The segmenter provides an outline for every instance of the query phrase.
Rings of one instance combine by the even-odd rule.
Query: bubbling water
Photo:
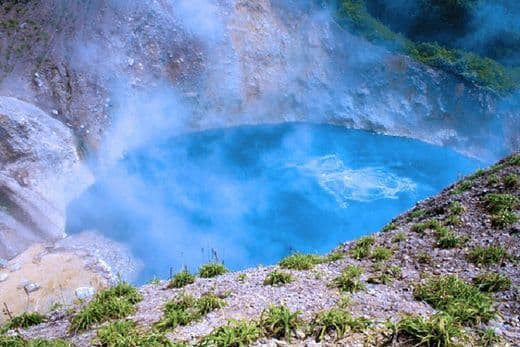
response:
[[[418,201],[434,194],[483,164],[447,149],[404,138],[386,136],[328,125],[281,124],[220,129],[178,136],[165,142],[153,143],[129,154],[107,173],[99,176],[95,185],[69,206],[67,231],[73,234],[88,229],[95,229],[107,238],[124,244],[143,265],[136,281],[142,282],[154,276],[166,277],[171,269],[177,271],[185,266],[194,271],[201,263],[216,257],[234,270],[261,264],[272,264],[292,251],[325,253],[340,243],[378,230],[398,214],[410,208]]]

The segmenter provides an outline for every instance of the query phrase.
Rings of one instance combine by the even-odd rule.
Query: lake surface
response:
[[[378,230],[394,217],[410,208],[418,201],[435,194],[464,174],[468,174],[484,164],[447,149],[404,138],[393,137],[328,125],[285,124],[229,128],[182,135],[160,143],[155,143],[129,154],[106,174],[99,176],[95,185],[69,206],[67,232],[74,233],[87,229],[96,229],[106,237],[127,245],[134,257],[142,262],[143,267],[134,281],[141,283],[155,276],[166,278],[171,269],[175,272],[186,266],[192,270],[211,259],[217,258],[233,270],[264,264],[272,264],[293,251],[326,253],[340,243]]]

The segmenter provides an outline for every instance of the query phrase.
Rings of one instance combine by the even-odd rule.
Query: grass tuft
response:
[[[352,248],[350,250],[351,255],[356,259],[358,260],[366,258],[371,255],[371,250],[372,246],[375,242],[375,238],[372,236],[365,236],[356,241]]]
[[[360,279],[362,272],[361,267],[353,265],[349,265],[344,269],[340,275],[331,282],[330,287],[337,288],[344,292],[355,292],[364,289],[364,286]]]
[[[25,312],[18,316],[14,317],[1,327],[0,333],[7,332],[8,330],[20,328],[27,328],[33,326],[38,325],[46,321],[46,317],[38,312]]]
[[[208,263],[203,265],[199,268],[199,276],[202,278],[212,278],[226,273],[230,271],[222,264],[220,263]]]
[[[294,281],[293,277],[290,273],[282,271],[275,270],[268,274],[265,279],[263,283],[264,285],[279,286],[287,284]]]
[[[496,313],[490,296],[482,292],[476,287],[469,284],[455,276],[449,275],[431,278],[424,283],[417,286],[414,291],[415,298],[426,302],[436,309],[444,311],[462,323],[475,323],[486,322],[495,317]]]
[[[321,257],[317,255],[313,254],[293,253],[295,254],[290,255],[283,259],[278,263],[279,266],[286,269],[301,270],[309,270],[313,268],[317,264],[321,263],[322,261]]]
[[[299,311],[293,312],[286,306],[271,306],[262,312],[260,319],[260,326],[265,336],[278,339],[287,339],[289,342],[291,338],[291,333],[293,333],[302,326],[303,323],[299,316],[300,312]]]
[[[396,325],[395,332],[398,337],[404,337],[411,345],[418,346],[434,346],[439,347],[444,346],[448,347],[463,346],[455,341],[461,341],[465,337],[465,332],[459,323],[451,316],[444,313],[440,313],[427,318],[419,316],[411,316],[403,317]]]
[[[369,320],[363,317],[355,318],[350,315],[347,311],[336,308],[330,310],[319,312],[315,315],[310,324],[310,332],[315,337],[318,342],[322,341],[326,335],[334,335],[336,340],[343,338],[348,332],[361,332],[367,328],[370,324]]]
[[[517,222],[519,218],[515,212],[515,211],[520,205],[520,200],[515,195],[507,194],[492,193],[485,196],[484,201],[487,210],[491,215],[492,225],[497,228],[503,229]]]
[[[519,182],[520,180],[517,174],[511,173],[504,177],[504,184],[506,187],[507,188],[511,189],[516,187],[519,186]]]
[[[120,320],[111,323],[100,328],[97,332],[97,336],[93,341],[93,346],[110,347],[157,346],[164,346],[173,347],[178,345],[171,342],[163,335],[152,332],[144,333],[140,332],[137,327],[135,322],[131,321]]]
[[[182,270],[173,276],[170,281],[167,287],[167,288],[171,289],[172,288],[181,288],[189,284],[191,284],[195,282],[195,276],[191,274],[188,270]]]
[[[447,227],[439,227],[435,232],[436,242],[436,246],[445,249],[455,248],[461,246],[466,242],[466,238],[458,235]]]
[[[484,292],[493,292],[504,291],[510,289],[512,283],[511,279],[507,276],[503,274],[495,272],[487,272],[476,276],[473,280],[474,285],[480,290]]]
[[[136,288],[125,282],[120,282],[115,286],[97,293],[91,301],[78,313],[72,319],[69,329],[72,333],[87,329],[96,324],[104,322],[111,319],[121,319],[135,312],[135,305],[143,298]]]
[[[393,250],[387,247],[379,246],[374,248],[372,252],[370,258],[376,261],[381,261],[389,259],[393,254]]]
[[[200,347],[241,347],[249,345],[253,343],[261,337],[261,330],[256,322],[250,322],[243,320],[232,320],[227,325],[219,327],[215,329],[201,340],[199,344]]]
[[[467,255],[468,260],[478,265],[489,265],[493,264],[500,263],[509,258],[509,254],[507,252],[502,246],[498,245],[493,246],[485,247],[478,246],[469,251]]]

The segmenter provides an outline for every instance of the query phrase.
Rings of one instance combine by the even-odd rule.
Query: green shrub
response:
[[[243,273],[241,275],[240,273],[237,277],[237,281],[242,282],[244,282],[247,278],[247,274]]]
[[[496,174],[492,174],[488,176],[487,183],[489,185],[494,185],[499,183],[499,178]]]
[[[436,241],[436,245],[441,248],[446,249],[455,248],[461,246],[467,240],[463,237],[459,236],[454,232],[445,227],[441,227],[435,232]]]
[[[383,227],[382,232],[388,232],[396,229],[397,227],[396,223],[393,221]]]
[[[462,224],[462,222],[461,218],[457,215],[450,215],[446,218],[445,223],[448,225],[454,226],[458,226]]]
[[[418,209],[415,209],[409,213],[409,219],[417,219],[421,218],[426,214],[426,210],[422,208]]]
[[[278,263],[279,266],[286,269],[301,270],[309,270],[313,268],[317,264],[323,262],[320,256],[313,254],[309,254],[295,253],[283,259]]]
[[[426,221],[419,223],[416,224],[411,227],[411,230],[418,233],[423,233],[428,229],[434,230],[438,230],[441,226],[438,220],[434,219],[430,219]]]
[[[361,281],[360,277],[362,273],[362,269],[360,267],[353,265],[349,265],[344,269],[340,275],[331,282],[330,286],[339,289],[344,292],[355,292],[364,289],[364,286]]]
[[[46,321],[46,317],[38,312],[25,312],[18,316],[14,317],[10,320],[0,329],[0,333],[13,329],[20,328],[27,328],[33,326],[38,325]]]
[[[509,255],[503,247],[499,245],[484,247],[478,246],[469,251],[467,255],[468,260],[478,265],[489,265],[493,264],[500,263],[509,257]]]
[[[115,286],[99,292],[95,295],[91,302],[86,305],[82,310],[73,317],[69,328],[71,332],[78,332],[90,328],[92,325],[101,323],[111,319],[121,319],[135,312],[135,304],[142,300],[142,297],[136,288],[125,282],[120,282]]]
[[[189,284],[191,284],[195,282],[195,276],[191,274],[188,270],[183,270],[173,276],[170,281],[167,287],[168,288],[181,288]]]
[[[465,210],[461,203],[459,201],[455,201],[450,204],[449,210],[452,214],[457,215],[461,215]]]
[[[519,219],[518,215],[514,212],[505,210],[497,213],[491,216],[492,225],[495,227],[499,229],[503,229],[516,223]]]
[[[334,308],[330,310],[319,312],[315,315],[310,324],[310,328],[311,334],[315,337],[318,342],[323,340],[326,335],[334,335],[336,340],[343,338],[348,332],[361,332],[370,326],[370,321],[362,317],[356,318],[352,317],[349,313],[341,309]]]
[[[342,247],[340,247],[327,254],[325,256],[322,260],[322,262],[330,263],[344,258],[345,256],[345,252],[344,252]]]
[[[418,346],[435,346],[440,347],[444,346],[449,347],[461,346],[461,344],[456,342],[462,340],[466,334],[464,330],[456,319],[449,315],[444,313],[440,313],[427,318],[419,316],[410,316],[404,317],[396,324],[396,334],[400,337],[404,337],[411,345]]]
[[[219,327],[215,329],[209,334],[203,338],[199,344],[202,347],[243,347],[251,344],[261,337],[261,331],[256,322],[253,322],[232,320],[225,326]]]
[[[299,317],[300,311],[291,312],[287,306],[271,306],[262,312],[260,319],[260,326],[263,331],[265,336],[280,339],[286,339],[290,341],[292,332],[293,333],[302,325],[302,321]]]
[[[473,280],[474,285],[480,290],[486,292],[495,292],[508,290],[511,286],[511,279],[507,276],[500,273],[494,272],[487,272],[477,276]]]
[[[512,211],[516,209],[520,204],[519,200],[516,196],[509,194],[492,193],[485,196],[484,201],[487,209],[490,213],[495,214],[502,211]]]
[[[422,300],[428,303],[437,310],[442,310],[462,323],[475,323],[486,322],[492,319],[496,316],[496,312],[493,306],[491,297],[478,289],[455,276],[449,275],[430,278],[424,283],[417,286],[414,291],[414,295],[416,299]]]
[[[219,263],[209,263],[202,265],[199,269],[199,276],[203,278],[212,278],[226,273],[229,271],[223,264]]]
[[[381,261],[389,259],[393,254],[393,253],[392,249],[386,247],[380,246],[374,248],[371,254],[371,259],[375,260],[376,261]]]
[[[389,267],[385,266],[379,269],[376,269],[376,271],[373,275],[368,278],[367,282],[374,284],[388,284],[397,278],[401,278],[402,274],[400,266],[393,266]]]
[[[268,274],[265,279],[263,283],[265,285],[277,286],[286,284],[291,282],[294,280],[293,276],[289,273],[288,272],[280,271],[275,270]]]

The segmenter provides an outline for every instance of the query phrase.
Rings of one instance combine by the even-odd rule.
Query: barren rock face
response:
[[[65,210],[67,202],[86,186],[90,179],[88,172],[79,161],[73,135],[64,125],[34,106],[14,98],[0,96],[0,258],[11,258],[34,242],[45,240],[55,240],[64,236]]]

